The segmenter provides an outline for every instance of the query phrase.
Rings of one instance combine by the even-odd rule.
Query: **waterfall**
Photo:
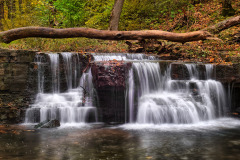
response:
[[[214,78],[213,77],[213,71],[214,69],[212,64],[205,64],[206,72],[205,76],[207,80],[210,79]]]
[[[135,88],[134,81],[133,69],[130,69],[129,72],[128,87],[128,98],[129,114],[129,122],[132,123],[134,122],[134,98],[135,94],[134,92]],[[126,115],[125,115],[126,117],[128,116]]]
[[[92,122],[97,121],[97,112],[96,107],[92,107],[92,94],[86,95],[86,91],[87,92],[91,93],[93,89],[93,85],[82,86],[82,85],[86,80],[89,85],[91,80],[91,72],[89,72],[87,77],[83,74],[82,78],[79,77],[80,73],[80,64],[78,55],[71,53],[63,53],[59,54],[47,54],[50,60],[51,73],[52,93],[46,93],[43,91],[44,81],[42,67],[38,67],[38,80],[39,92],[36,97],[35,103],[30,106],[26,111],[25,122],[28,123],[32,123],[41,122],[46,120],[57,119],[62,123],[77,123]],[[65,74],[67,86],[67,92],[60,92],[61,71],[60,66],[60,54],[63,59],[63,66]],[[41,66],[41,59],[37,58],[37,64]]]
[[[36,55],[35,58],[34,62],[37,64],[38,74],[38,81],[37,79],[38,83],[38,91],[39,93],[43,93],[44,91],[44,68],[43,63],[45,59],[44,58],[42,55]]]
[[[73,76],[76,75],[72,73],[73,69],[72,54],[70,53],[61,53],[62,57],[63,55],[63,59],[65,66],[65,72],[67,83],[68,89],[72,89],[73,85],[72,83],[73,79]]]
[[[85,97],[85,104],[89,106],[92,106],[93,105],[92,101],[93,102],[92,98],[94,97],[94,89],[92,81],[92,76],[91,69],[89,69],[85,74],[84,72],[80,80],[80,88],[81,86],[84,90],[85,88],[85,93],[86,91],[88,96]]]
[[[189,80],[175,80],[171,78],[171,64],[163,76],[158,63],[146,62],[133,62],[132,68],[129,72],[128,98],[129,116],[130,122],[154,124],[171,123],[179,124],[192,123],[209,120],[224,116],[226,112],[226,97],[224,89],[221,83],[212,79],[213,69],[213,65],[205,65],[205,80],[199,80],[199,71],[196,64],[185,64],[190,78]],[[136,95],[132,96],[133,90]]]
[[[60,80],[59,65],[59,54],[48,54],[48,55],[50,59],[51,65],[52,81],[52,87],[53,93],[59,93],[60,91]]]
[[[154,56],[150,56],[143,54],[139,54],[141,53],[136,54],[120,53],[100,53],[96,54],[93,54],[94,60],[95,61],[108,61],[112,60],[123,61],[129,61],[133,60],[137,61],[144,60],[156,60],[158,59]]]
[[[121,70],[123,75],[129,75],[121,89],[121,96],[116,95],[119,93],[115,86],[109,85],[110,89],[108,90],[101,88],[94,89],[93,84],[99,77],[93,77],[90,67],[85,73],[81,73],[81,64],[79,55],[75,53],[65,53],[53,54],[51,53],[44,56],[40,55],[36,55],[35,61],[38,71],[37,83],[38,91],[35,101],[26,111],[25,122],[30,123],[41,122],[45,120],[57,119],[62,123],[80,123],[97,121],[97,110],[95,106],[99,107],[100,118],[110,116],[112,121],[115,121],[115,117],[121,117],[122,120],[126,119],[126,122],[142,124],[164,124],[168,123],[179,124],[189,124],[216,119],[225,116],[227,102],[227,96],[229,101],[231,96],[230,91],[226,94],[222,84],[214,79],[214,66],[210,64],[190,64],[162,63],[153,56],[142,54],[131,54],[123,53],[119,54],[97,53],[93,54],[94,63],[96,63],[104,68],[106,63],[110,65],[109,61],[114,60],[127,61],[121,63],[129,67],[118,66]],[[117,101],[104,97],[104,91],[114,91],[114,98],[118,97],[126,97],[126,102],[122,103],[122,99]],[[103,100],[108,100],[111,105],[107,105]],[[104,72],[100,72],[100,76],[105,76]],[[94,100],[99,99],[99,103]],[[110,96],[109,92],[105,94]],[[114,105],[120,103],[122,105]]]
[[[74,54],[67,52],[63,52],[65,53],[61,53],[61,55],[63,58],[64,63],[65,75],[67,83],[68,89],[72,89],[73,87],[77,88],[79,83],[78,80],[80,72],[80,65],[81,67],[79,56],[78,54]]]

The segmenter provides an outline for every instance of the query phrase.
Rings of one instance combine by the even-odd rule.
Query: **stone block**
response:
[[[100,62],[92,64],[92,70],[94,86],[97,88],[106,87],[121,87],[125,88],[126,85],[125,82],[128,75],[129,67],[128,63],[116,62]]]
[[[189,74],[185,65],[181,63],[172,63],[171,66],[171,78],[174,80],[188,80],[190,78]]]
[[[1,114],[0,119],[1,120],[6,120],[7,119],[7,115],[5,114]]]
[[[29,65],[27,64],[14,64],[12,68],[12,75],[15,76],[25,76],[26,77],[28,73]]]
[[[217,65],[216,68],[216,80],[221,81],[223,83],[228,83],[232,81],[236,81],[237,79],[237,75],[235,71],[234,73],[234,67],[231,65]]]
[[[17,50],[16,53],[17,53],[16,56],[16,61],[19,62],[23,63],[27,62],[30,63],[34,61],[34,58],[36,54],[36,51],[31,51],[21,50]]]
[[[4,81],[2,80],[0,80],[0,90],[3,91],[4,90],[8,90],[9,88],[8,89],[8,84],[4,83]]]
[[[0,57],[6,57],[10,56],[10,55],[13,50],[4,49],[0,49]]]
[[[5,69],[0,67],[0,76],[4,76],[5,74]]]

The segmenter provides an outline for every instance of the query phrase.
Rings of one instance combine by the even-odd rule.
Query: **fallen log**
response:
[[[240,16],[235,16],[237,17],[232,17],[222,21],[216,24],[203,29],[203,31],[207,31],[211,33],[212,34],[217,34],[224,30],[229,28],[240,24]]]
[[[118,31],[100,30],[89,28],[74,28],[58,29],[43,27],[22,27],[24,28],[19,28],[13,29],[6,31],[0,32],[0,42],[7,43],[9,43],[15,40],[25,38],[31,37],[50,38],[66,38],[83,37],[95,39],[112,40],[131,40],[154,39],[161,39],[175,42],[179,42],[183,43],[192,41],[196,41],[210,39],[214,36],[207,31],[197,31],[185,33],[176,33],[158,30],[152,30],[130,31]]]
[[[57,29],[45,27],[26,27],[13,29],[6,31],[0,32],[0,42],[9,43],[15,40],[25,38],[31,37],[48,38],[67,38],[82,37],[95,39],[112,40],[132,40],[155,39],[159,39],[183,43],[192,41],[196,41],[209,39],[216,40],[221,40],[218,38],[213,36],[213,34],[217,34],[224,30],[229,28],[240,24],[240,16],[236,16],[225,20],[201,30],[192,32],[182,33],[176,33],[158,30],[152,30],[130,31],[118,31],[100,30],[89,28],[75,28]]]

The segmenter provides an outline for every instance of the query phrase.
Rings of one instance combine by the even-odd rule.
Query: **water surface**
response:
[[[208,159],[206,160],[237,159],[240,157],[240,121],[229,118],[225,118],[219,120],[192,125],[188,124],[184,125],[143,125],[131,124],[119,126],[105,126],[101,124],[94,124],[86,125],[86,124],[70,126],[66,125],[56,129],[41,129],[35,130],[30,126],[15,126],[12,128],[5,129],[6,133],[0,133],[0,159],[47,159],[51,160],[68,159],[122,159],[126,160],[149,159],[187,159],[191,160]]]

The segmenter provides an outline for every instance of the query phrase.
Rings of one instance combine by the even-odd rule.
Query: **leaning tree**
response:
[[[124,0],[115,0],[115,2],[111,13],[109,25],[109,30],[117,31],[118,29],[120,17],[122,11],[123,3],[124,5]]]

